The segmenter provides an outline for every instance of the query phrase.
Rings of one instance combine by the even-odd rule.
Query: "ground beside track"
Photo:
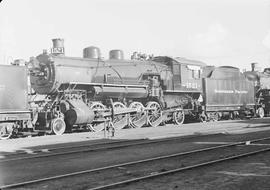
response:
[[[178,173],[149,180],[142,182],[138,182],[128,186],[120,187],[115,188],[115,190],[140,190],[185,190],[270,190],[270,152],[264,153],[230,161],[196,169]],[[110,189],[114,190],[114,188]]]
[[[247,120],[227,121],[211,122],[201,123],[193,123],[185,124],[181,126],[177,126],[170,124],[165,125],[167,126],[152,127],[148,127],[137,129],[125,129],[116,131],[114,137],[108,137],[108,133],[106,138],[115,139],[140,139],[145,138],[152,139],[168,137],[179,136],[197,135],[212,134],[220,133],[233,134],[237,134],[260,131],[270,130],[270,118],[264,118],[262,119],[253,119]],[[51,135],[36,137],[29,137],[16,139],[2,140],[0,142],[0,152],[14,152],[22,150],[27,150],[31,147],[45,145],[53,145],[65,143],[72,143],[77,142],[99,140],[104,138],[104,132],[92,133],[94,132],[85,132],[79,133],[65,134],[61,136]]]
[[[96,152],[88,152],[57,156],[58,157],[47,157],[36,159],[5,162],[0,163],[0,185],[16,183],[29,180],[36,179],[88,169],[101,167],[129,161],[143,159],[154,156],[167,155],[176,152],[184,152],[203,147],[227,143],[243,141],[265,137],[269,137],[270,133],[270,130],[243,134],[237,134],[231,135],[223,134],[200,136],[195,136],[191,138],[179,138],[176,142],[161,143],[130,147],[112,150],[107,150]],[[209,173],[208,167],[201,171],[195,171],[189,175],[182,175],[174,180],[170,178],[165,179],[161,185],[156,188],[156,182],[144,185],[140,184],[136,186],[123,188],[126,189],[173,189],[175,187],[182,189],[202,189],[201,186],[205,187],[205,189],[221,189],[219,188],[215,188],[215,184],[224,179],[224,170],[228,178],[226,182],[230,179],[233,172],[238,170],[227,170],[228,166],[230,166],[234,163],[226,165],[222,168]],[[93,174],[88,174],[90,175],[73,177],[68,179],[60,180],[33,185],[32,189],[57,189],[87,189],[90,179],[95,182],[101,181],[93,177]],[[270,157],[265,154],[260,156],[266,160]],[[242,181],[235,181],[235,185],[241,185]],[[260,170],[259,165],[255,165],[254,169]],[[215,171],[222,171],[221,175],[216,174]],[[200,185],[196,185],[196,181],[200,181]],[[266,164],[263,166],[267,167],[270,165]],[[256,189],[261,189],[262,185]],[[215,183],[214,183],[210,180],[215,180]],[[24,189],[29,189],[29,187],[25,187]],[[241,168],[239,164],[239,172]],[[209,184],[213,185],[206,187]]]
[[[209,146],[215,146],[234,142],[245,141],[265,137],[269,137],[270,131],[252,132],[251,133],[230,135],[224,134],[210,135],[179,138],[173,141],[159,143],[140,146],[135,146],[111,150],[106,150],[95,152],[88,152],[40,158],[36,159],[5,162],[0,162],[0,185],[16,183],[36,179],[62,174],[66,174],[70,172],[79,171],[113,165],[119,163],[128,162],[134,160],[139,160],[163,155],[167,155],[179,152],[184,152],[196,149],[205,148]],[[130,188],[129,186],[122,189],[173,189],[175,186],[180,187],[186,187],[181,189],[193,189],[190,187],[196,187],[198,190],[200,186],[196,186],[196,180],[200,181],[200,185],[203,186],[210,184],[212,184],[210,180],[217,176],[214,180],[217,182],[224,179],[224,175],[217,175],[212,172],[208,179],[203,176],[208,174],[208,167],[205,167],[202,171],[198,172],[197,170],[190,174],[185,175],[186,173],[177,178],[166,178],[160,186],[160,188],[156,188],[156,182],[148,184],[136,184]],[[70,190],[79,189],[87,189],[105,180],[102,179],[111,179],[103,175],[97,178],[91,172],[90,174],[77,176],[60,180],[49,181],[31,186],[27,186],[19,189],[47,189],[51,190],[62,189]],[[184,166],[192,163],[194,159],[205,159],[208,153],[199,153],[198,156],[193,155],[192,157],[186,156],[183,157],[179,160]],[[131,175],[130,171],[120,167],[121,173]],[[219,156],[223,150],[220,150],[208,156]],[[218,171],[228,171],[226,165]],[[164,167],[158,164],[153,166],[160,168],[157,171],[162,171],[160,167]],[[268,159],[267,155],[262,154],[260,157],[265,157],[266,161]],[[254,169],[260,170],[259,166],[255,164]],[[147,167],[138,167],[138,169],[147,170]],[[209,186],[209,189],[220,189],[213,186]],[[227,163],[230,167],[235,161]],[[269,143],[269,140],[260,142],[261,143]],[[108,175],[111,176],[117,176],[116,173]],[[224,152],[233,154],[234,151]],[[230,174],[231,170],[225,174]],[[165,162],[163,163],[167,165],[169,163]],[[258,189],[264,186],[258,186]],[[269,165],[263,165],[267,167]]]

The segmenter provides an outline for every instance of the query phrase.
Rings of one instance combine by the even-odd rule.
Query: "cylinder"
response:
[[[122,50],[111,50],[109,53],[109,57],[110,59],[123,60],[124,58],[124,54]]]
[[[83,49],[83,58],[86,58],[97,59],[101,57],[100,49],[99,48],[94,46],[89,46],[91,47],[87,47]]]
[[[94,119],[94,112],[92,110],[86,109],[77,108],[73,108],[69,110],[68,110],[65,115],[65,120],[67,124],[71,126],[75,125],[84,124],[90,124]]]

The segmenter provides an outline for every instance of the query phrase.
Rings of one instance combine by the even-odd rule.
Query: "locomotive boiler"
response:
[[[124,59],[122,50],[114,50],[110,51],[109,59],[105,60],[101,58],[100,51],[97,47],[88,47],[84,49],[82,58],[68,57],[64,55],[64,43],[62,39],[54,39],[53,44],[52,53],[43,52],[41,55],[31,59],[29,64],[31,85],[35,92],[38,94],[46,96],[46,100],[39,104],[40,108],[38,114],[38,118],[36,125],[36,130],[51,130],[57,134],[61,134],[66,130],[70,130],[75,127],[89,126],[96,131],[103,129],[102,124],[107,110],[122,113],[114,116],[112,121],[116,129],[125,127],[128,125],[134,127],[141,127],[147,124],[151,126],[156,126],[163,122],[172,120],[178,124],[182,124],[186,113],[196,113],[193,111],[199,108],[199,104],[198,100],[202,92],[202,83],[200,79],[201,70],[205,63],[188,60],[183,58],[173,58],[162,56],[147,60],[145,59],[136,59],[128,60]],[[131,113],[130,109],[137,110]]]

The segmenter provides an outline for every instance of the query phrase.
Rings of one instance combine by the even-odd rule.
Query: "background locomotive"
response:
[[[255,95],[256,107],[257,113],[261,118],[265,116],[269,116],[270,112],[270,68],[265,68],[263,71],[263,72],[256,71],[255,66],[256,68],[256,63],[252,63],[251,66],[251,71],[248,71],[244,73],[249,80],[252,81],[255,87]]]
[[[28,64],[31,86],[37,95],[31,97],[30,108],[24,107],[24,110],[31,110],[33,127],[35,131],[52,132],[59,135],[67,131],[71,131],[75,128],[89,128],[94,131],[103,130],[106,122],[111,122],[116,130],[126,127],[156,126],[166,122],[173,122],[178,125],[182,124],[187,114],[194,119],[207,120],[216,120],[227,116],[232,119],[240,115],[249,115],[255,112],[254,84],[245,77],[236,67],[218,67],[208,66],[203,62],[181,58],[175,58],[164,56],[152,57],[148,60],[146,56],[135,56],[130,60],[125,60],[122,50],[110,50],[109,59],[105,60],[101,58],[100,50],[96,47],[91,46],[84,49],[82,58],[74,57],[68,57],[64,55],[64,39],[53,39],[53,47],[50,55],[45,51],[36,57],[30,59]],[[26,126],[16,126],[20,128],[26,128]],[[37,100],[36,96],[43,97]],[[25,121],[29,121],[28,117]]]

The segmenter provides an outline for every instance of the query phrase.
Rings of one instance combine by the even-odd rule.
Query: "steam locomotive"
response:
[[[121,129],[127,127],[157,126],[162,123],[173,122],[178,125],[183,124],[186,115],[201,120],[218,120],[222,117],[234,118],[240,115],[251,115],[255,113],[254,83],[246,78],[236,67],[216,67],[208,66],[203,62],[181,58],[174,58],[166,56],[135,58],[129,60],[125,59],[122,50],[110,50],[108,61],[102,59],[99,48],[91,46],[84,49],[82,58],[64,56],[64,39],[53,39],[53,47],[50,54],[45,51],[36,57],[32,57],[27,64],[32,88],[36,95],[32,95],[28,105],[31,115],[31,126],[33,130],[50,132],[60,135],[67,131],[71,131],[76,128],[88,128],[94,131],[100,131],[105,129],[104,124],[108,123],[115,129]],[[29,118],[22,120],[16,120],[16,122],[29,123]],[[25,126],[16,125],[11,128],[25,129]],[[0,131],[8,131],[5,124]],[[38,95],[43,97],[37,100]]]
[[[176,60],[166,57],[157,57],[151,60],[124,60],[122,50],[114,50],[110,51],[110,60],[104,60],[100,58],[100,50],[95,47],[88,47],[83,50],[83,58],[77,58],[64,56],[63,39],[53,39],[54,46],[52,54],[43,53],[30,61],[30,74],[31,86],[37,94],[42,94],[47,95],[47,99],[42,109],[38,113],[38,119],[35,124],[37,129],[51,128],[55,134],[61,134],[66,130],[70,130],[75,126],[90,126],[93,130],[98,131],[103,129],[100,115],[110,108],[115,110],[124,112],[128,108],[137,110],[136,114],[124,114],[113,117],[113,128],[120,129],[129,125],[133,127],[141,127],[147,124],[151,126],[158,126],[162,121],[172,120],[178,124],[182,124],[185,116],[185,111],[193,111],[196,106],[199,106],[198,100],[202,90],[202,84],[200,78],[201,67],[205,65],[200,62],[190,62],[187,60],[181,64]],[[187,75],[181,75],[182,72]]]
[[[256,64],[257,63],[252,63],[252,70],[244,73],[247,78],[254,83],[255,89],[255,98],[257,114],[260,117],[269,116],[270,112],[270,68],[265,68],[263,72],[259,72],[255,70]]]

